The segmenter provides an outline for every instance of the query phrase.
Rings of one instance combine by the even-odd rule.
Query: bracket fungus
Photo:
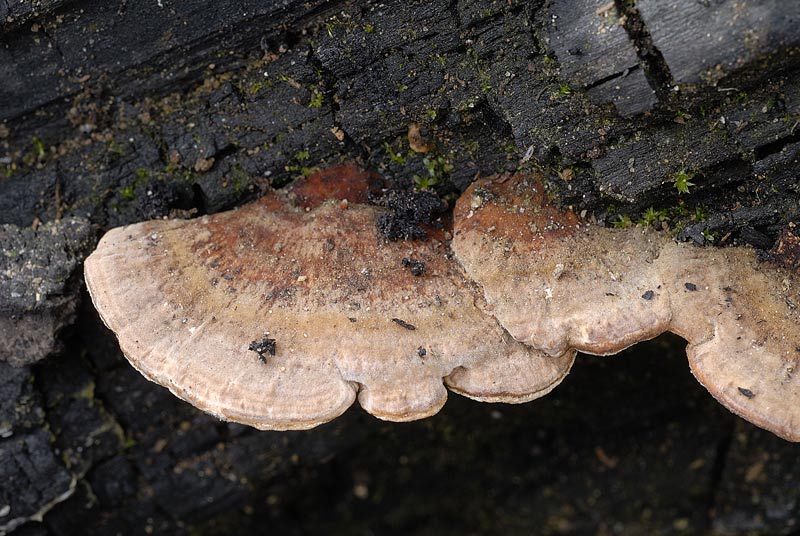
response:
[[[688,340],[687,357],[693,374],[720,402],[736,414],[788,440],[800,442],[800,282],[795,272],[771,263],[758,261],[755,250],[743,247],[703,248],[677,243],[662,233],[635,228],[617,230],[583,223],[573,214],[553,207],[535,177],[518,175],[475,181],[455,206],[453,250],[469,276],[482,286],[491,311],[515,339],[555,356],[571,348],[598,355],[614,354],[634,343],[670,330]]]
[[[442,232],[422,241],[390,241],[378,236],[374,222],[386,209],[364,204],[371,177],[349,165],[311,176],[287,190],[271,194],[238,209],[192,220],[150,221],[110,230],[84,265],[89,294],[106,325],[116,333],[125,356],[141,373],[199,408],[224,419],[244,423],[262,429],[306,429],[328,421],[343,413],[357,397],[364,410],[386,420],[405,421],[432,415],[445,403],[446,393],[443,381],[453,390],[479,400],[523,402],[546,394],[565,377],[574,359],[575,350],[567,349],[558,356],[549,356],[514,340],[480,305],[484,298],[453,258]],[[413,275],[402,259],[424,263],[424,274]]]

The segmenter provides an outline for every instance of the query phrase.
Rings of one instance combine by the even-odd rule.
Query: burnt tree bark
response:
[[[376,170],[399,190],[426,185],[451,200],[476,177],[529,166],[545,171],[551,191],[564,205],[610,225],[657,225],[709,248],[742,242],[767,251],[800,212],[800,54],[800,7],[773,1],[434,0],[430,2],[214,1],[0,0],[0,402],[0,534],[227,533],[267,525],[282,533],[330,532],[433,533],[657,533],[793,534],[800,524],[800,451],[724,412],[689,375],[679,339],[665,336],[613,359],[583,357],[563,385],[543,400],[517,407],[480,405],[452,396],[442,415],[407,426],[381,423],[355,409],[331,424],[304,433],[265,433],[215,421],[141,378],[126,363],[81,291],[80,264],[101,232],[112,226],[168,215],[189,216],[228,209],[314,170],[346,159]],[[427,153],[408,139],[419,128]]]

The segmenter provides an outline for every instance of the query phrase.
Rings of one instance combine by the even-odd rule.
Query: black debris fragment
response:
[[[257,353],[260,360],[264,363],[266,363],[265,353],[267,353],[273,357],[276,353],[276,340],[265,336],[259,341],[255,340],[250,343],[248,349]]]
[[[757,250],[756,255],[757,261],[761,263],[768,262],[773,262],[777,260],[777,256],[768,251],[761,250]]]
[[[389,209],[388,213],[380,215],[377,220],[378,231],[390,240],[411,239],[420,239],[425,237],[426,233],[422,226],[433,224],[437,216],[446,210],[446,204],[434,193],[428,191],[416,192],[401,192],[393,191],[372,201]]]
[[[689,291],[693,291],[691,292],[697,291],[697,287],[695,284],[687,282],[684,286]]]
[[[400,326],[408,330],[412,331],[416,329],[416,326],[413,325],[398,318],[392,318],[391,320]]]
[[[402,261],[403,266],[409,267],[410,271],[413,275],[418,277],[423,275],[425,271],[425,265],[423,262],[419,261],[409,258],[403,258]]]
[[[641,297],[644,299],[649,301],[650,300],[655,296],[654,291],[650,290],[647,290]]]
[[[417,353],[420,358],[424,358],[426,356],[427,352],[425,348],[421,346],[417,348]]]
[[[738,387],[738,391],[744,396],[749,399],[753,398],[756,395],[750,390],[742,387]]]

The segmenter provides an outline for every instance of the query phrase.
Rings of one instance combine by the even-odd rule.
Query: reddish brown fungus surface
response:
[[[363,169],[351,163],[346,163],[321,170],[310,175],[302,180],[293,183],[287,187],[288,196],[296,206],[308,209],[315,208],[326,201],[334,199],[345,200],[349,203],[368,204],[370,191],[377,194],[382,181],[380,177],[371,171]]]
[[[369,412],[381,418],[399,421],[417,419],[436,413],[446,400],[445,381],[451,389],[480,400],[518,402],[533,399],[550,391],[568,373],[575,351],[552,357],[517,342],[481,309],[482,297],[451,256],[448,242],[437,240],[392,242],[379,238],[374,223],[384,209],[353,202],[344,207],[340,200],[360,201],[369,183],[316,176],[292,188],[294,194],[272,194],[236,210],[187,221],[150,221],[108,231],[85,264],[86,281],[93,301],[106,325],[116,333],[126,358],[143,374],[198,407],[220,417],[265,429],[305,429],[327,421],[344,412],[356,400]],[[425,265],[424,275],[416,276],[403,266],[403,258],[414,258]],[[272,340],[269,353],[258,353],[250,348],[262,340]],[[336,191],[334,184],[350,184],[350,189]]]

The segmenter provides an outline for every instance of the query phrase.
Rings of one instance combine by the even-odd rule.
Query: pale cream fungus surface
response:
[[[116,333],[126,358],[143,374],[194,405],[221,418],[265,429],[304,429],[326,422],[343,413],[357,398],[364,410],[386,420],[403,421],[431,416],[443,406],[449,389],[482,401],[525,402],[547,394],[568,374],[577,350],[605,356],[669,330],[685,338],[691,372],[730,411],[788,440],[800,441],[800,315],[796,273],[759,260],[749,247],[703,248],[677,243],[667,234],[637,227],[620,230],[593,225],[551,204],[536,175],[511,174],[475,181],[459,199],[453,213],[452,244],[445,229],[429,229],[426,240],[390,241],[378,235],[375,220],[387,210],[367,203],[378,178],[353,166],[340,166],[316,174],[239,209],[192,220],[150,221],[108,231],[85,265],[87,287],[105,324]],[[408,268],[410,260],[425,268],[415,274]]]
[[[518,402],[534,399],[550,391],[567,373],[576,354],[572,349],[553,357],[516,341],[481,307],[483,296],[453,258],[448,242],[440,236],[418,241],[388,241],[378,236],[374,221],[384,209],[359,202],[369,181],[334,196],[330,181],[315,175],[288,192],[275,193],[236,210],[186,221],[152,221],[110,230],[86,263],[86,279],[91,296],[106,325],[116,333],[124,353],[137,370],[196,406],[219,417],[265,429],[303,429],[331,420],[346,410],[357,397],[363,409],[381,418],[400,422],[436,414],[447,398],[444,382],[455,391],[480,400]],[[260,357],[249,346],[264,337],[275,341],[274,354]],[[424,274],[416,277],[403,263],[404,258],[424,263]]]
[[[541,185],[533,176],[515,176],[475,181],[458,201],[454,216],[453,250],[469,276],[481,286],[494,315],[515,339],[555,356],[570,347],[592,354],[610,354],[669,330],[688,340],[687,354],[693,375],[724,405],[742,417],[789,440],[800,441],[800,327],[798,281],[795,273],[756,259],[756,251],[746,247],[703,248],[677,243],[667,234],[635,227],[619,230],[583,223],[573,214],[556,209],[548,201]]]

